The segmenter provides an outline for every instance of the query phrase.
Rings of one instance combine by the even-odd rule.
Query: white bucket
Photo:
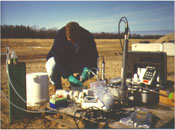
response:
[[[48,84],[48,77],[47,73],[39,72],[35,73],[30,73],[26,75],[26,86],[27,102],[27,106],[39,106],[49,101]]]

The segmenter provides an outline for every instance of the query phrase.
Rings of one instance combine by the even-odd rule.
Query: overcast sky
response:
[[[174,30],[174,1],[144,1],[146,2],[140,1],[95,1],[85,1],[87,2],[79,1],[25,1],[27,2],[21,1],[1,1],[1,24],[14,25],[36,26],[40,28],[44,27],[47,29],[56,27],[58,29],[62,27],[67,23],[71,21],[75,21],[79,23],[83,27],[92,32],[118,32],[118,23],[121,17],[125,16],[128,19],[131,32],[139,31],[138,32],[144,31],[171,32]]]

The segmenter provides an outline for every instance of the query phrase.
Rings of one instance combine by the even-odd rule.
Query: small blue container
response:
[[[56,98],[54,99],[50,99],[49,103],[51,108],[56,109],[63,107],[67,107],[69,104],[67,100],[68,99],[62,98]]]

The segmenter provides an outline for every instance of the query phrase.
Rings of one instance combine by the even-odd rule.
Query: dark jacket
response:
[[[94,67],[97,67],[97,62],[98,54],[95,42],[93,37],[90,32],[81,27],[81,31],[80,42],[74,45],[67,40],[65,33],[65,27],[64,27],[58,31],[55,38],[53,45],[49,53],[48,52],[47,61],[50,57],[54,57],[56,64],[56,68],[61,75],[62,76],[65,78],[69,78],[67,77],[76,72],[74,71],[76,70],[83,70],[84,67],[88,67],[90,69]]]

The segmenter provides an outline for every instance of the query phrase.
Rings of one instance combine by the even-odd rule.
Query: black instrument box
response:
[[[134,74],[135,73],[137,73],[137,69],[138,67],[141,68],[146,68],[147,66],[151,66],[155,67],[158,75],[159,75],[160,79],[160,85],[162,86],[166,86],[167,80],[167,56],[165,52],[148,52],[132,51],[128,51],[127,60],[127,78],[131,78]]]

